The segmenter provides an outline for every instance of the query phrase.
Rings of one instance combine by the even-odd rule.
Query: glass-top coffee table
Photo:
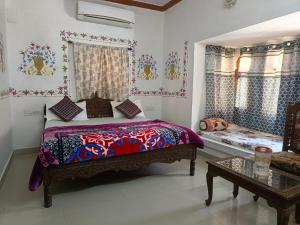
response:
[[[206,201],[207,207],[211,204],[213,192],[213,177],[219,176],[234,183],[233,194],[235,198],[238,196],[239,186],[255,194],[254,199],[256,202],[259,197],[266,199],[269,205],[277,210],[277,225],[287,225],[288,223],[292,207],[296,204],[296,222],[300,223],[300,178],[298,177],[271,167],[267,176],[260,176],[254,173],[254,161],[250,159],[246,159],[241,157],[234,157],[213,161],[208,161],[207,184],[209,197]]]

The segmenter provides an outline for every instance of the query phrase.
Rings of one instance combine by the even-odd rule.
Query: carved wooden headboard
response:
[[[86,105],[87,113],[88,118],[98,118],[109,117],[113,117],[113,113],[111,104],[111,100],[105,99],[100,98],[95,95],[95,96],[90,99],[83,99],[77,102],[79,102],[86,101]],[[44,107],[44,116],[46,116],[46,104]],[[44,117],[44,122],[46,122],[46,117]]]
[[[298,103],[290,103],[288,106],[286,117],[285,126],[285,131],[283,145],[283,151],[292,151],[298,154],[300,154],[300,102]]]
[[[83,99],[77,102],[87,101],[86,102],[86,106],[88,118],[96,118],[109,117],[113,117],[113,113],[111,104],[111,100],[105,99],[100,98],[95,95],[93,98],[89,99]]]

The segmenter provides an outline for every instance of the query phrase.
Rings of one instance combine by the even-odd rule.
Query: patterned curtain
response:
[[[241,126],[250,128],[261,131],[279,135],[283,135],[287,105],[291,102],[300,102],[300,39],[280,44],[243,48],[240,49],[240,57],[237,80],[234,79],[234,69],[235,61],[233,49],[228,49],[218,46],[207,46],[206,51],[206,69],[207,95],[206,112],[208,117],[220,117]],[[236,95],[234,88],[236,86]]]
[[[80,99],[90,98],[93,94],[97,92],[99,97],[112,100],[121,101],[129,97],[129,56],[127,48],[120,48],[86,44],[74,43],[74,54],[75,74],[77,98]]]
[[[282,61],[281,78],[280,88],[278,100],[277,117],[276,122],[277,128],[275,131],[276,134],[283,134],[284,132],[285,121],[286,111],[288,103],[300,102],[300,38],[292,42],[286,42],[282,44],[283,57]]]
[[[270,133],[276,133],[277,125],[276,126],[278,100],[281,78],[281,67],[282,51],[280,47],[271,45],[269,46],[263,46],[248,48],[242,48],[240,51],[240,65],[238,77],[237,91],[234,115],[234,122],[238,125]]]
[[[206,63],[205,61],[206,71],[206,117],[220,117],[225,119],[230,122],[233,122],[233,117],[235,97],[234,90],[235,90],[234,83],[235,61],[235,50],[230,48],[225,48],[220,46],[216,46],[208,45],[206,48]]]

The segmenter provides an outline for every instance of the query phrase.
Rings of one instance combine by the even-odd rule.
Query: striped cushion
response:
[[[138,106],[128,99],[124,101],[124,102],[117,106],[115,108],[125,115],[126,117],[130,119],[134,117],[138,114],[142,112],[138,107]]]
[[[70,121],[80,113],[84,110],[78,106],[67,96],[65,96],[62,100],[55,105],[48,109],[51,111],[65,122],[69,122]]]
[[[282,170],[298,175],[300,175],[300,154],[296,154],[293,152],[282,152],[278,153],[273,153],[272,156],[272,165]]]

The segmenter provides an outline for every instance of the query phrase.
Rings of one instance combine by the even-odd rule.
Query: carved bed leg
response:
[[[50,177],[48,173],[48,169],[45,169],[43,173],[43,178],[44,194],[44,207],[47,208],[51,207],[52,205],[52,197],[50,187]]]
[[[191,159],[190,166],[190,176],[194,176],[195,174],[195,159],[193,159],[192,161]]]
[[[52,205],[52,198],[49,186],[48,184],[44,184],[44,207],[47,208],[51,207]]]

